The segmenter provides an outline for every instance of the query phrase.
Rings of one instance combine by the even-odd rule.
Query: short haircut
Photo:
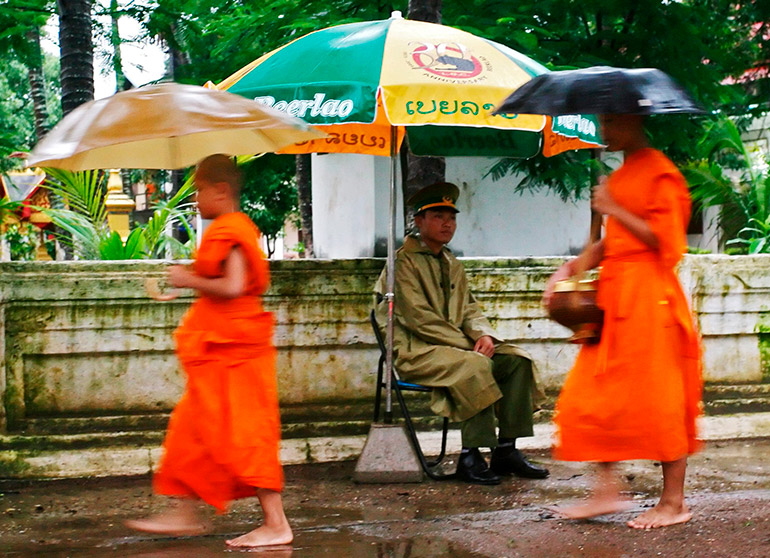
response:
[[[210,183],[219,183],[223,182],[229,185],[234,196],[238,196],[240,192],[243,180],[242,172],[231,157],[223,154],[217,154],[206,157],[197,164],[195,172],[196,178],[204,180]]]

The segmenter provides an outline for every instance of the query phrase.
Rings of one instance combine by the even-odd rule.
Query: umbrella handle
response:
[[[601,238],[601,233],[603,221],[603,215],[591,209],[590,227],[589,234],[589,245],[598,242]],[[591,158],[595,161],[592,166],[591,179],[593,185],[597,183],[605,176],[599,168],[599,164],[603,150],[595,149],[591,151]]]
[[[590,230],[589,239],[589,243],[592,244],[597,242],[601,239],[601,235],[603,220],[603,215],[593,210],[591,210]]]

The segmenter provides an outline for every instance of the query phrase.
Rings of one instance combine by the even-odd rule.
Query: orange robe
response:
[[[659,151],[647,148],[633,153],[609,179],[610,192],[618,203],[646,221],[658,239],[658,250],[651,249],[613,218],[607,219],[597,301],[606,313],[600,344],[583,346],[573,368],[568,375],[557,402],[555,417],[557,432],[554,455],[561,460],[607,462],[637,459],[673,461],[696,451],[699,446],[695,423],[701,409],[702,384],[699,340],[685,296],[676,274],[676,266],[686,249],[686,232],[691,204],[685,180],[673,164]]]
[[[245,295],[234,299],[225,299],[201,295],[186,314],[175,334],[177,354],[187,376],[186,390],[172,413],[164,445],[164,455],[153,482],[155,492],[163,495],[197,497],[224,512],[232,499],[253,496],[257,487],[280,491],[283,486],[283,474],[279,459],[280,425],[275,365],[276,351],[272,342],[274,317],[263,309],[261,297],[269,285],[268,263],[258,245],[259,231],[247,216],[241,213],[230,213],[217,218],[205,231],[194,264],[195,273],[207,277],[222,276],[224,263],[233,248],[238,246],[248,261],[248,275]]]

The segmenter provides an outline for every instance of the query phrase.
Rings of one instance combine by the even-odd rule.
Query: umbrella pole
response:
[[[397,135],[397,127],[391,125],[391,163],[388,243],[385,298],[387,304],[385,388],[386,392],[384,423],[372,423],[367,439],[357,462],[353,477],[357,483],[388,483],[421,482],[423,478],[423,469],[404,426],[393,424],[392,401],[393,353],[395,265],[396,205],[396,183],[398,154]]]
[[[385,387],[386,395],[384,419],[386,424],[392,424],[393,417],[392,412],[392,387],[393,365],[394,304],[395,276],[395,247],[397,203],[396,198],[397,194],[396,187],[397,159],[397,130],[396,126],[391,126],[391,154],[389,213],[389,222],[387,244],[387,285],[385,297],[387,304],[387,314],[386,337]]]
[[[603,215],[591,209],[589,244],[597,243],[601,239],[601,235],[603,222]],[[598,166],[601,165],[601,157],[604,149],[591,149],[591,157],[594,161],[590,175],[591,185],[592,187],[596,185],[603,174]]]

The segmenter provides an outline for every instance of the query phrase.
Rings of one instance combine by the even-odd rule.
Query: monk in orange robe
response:
[[[604,323],[599,344],[583,346],[557,400],[555,419],[557,434],[553,455],[560,460],[597,462],[599,466],[593,495],[584,503],[558,510],[564,517],[580,519],[621,511],[627,508],[613,464],[623,460],[649,459],[662,462],[663,488],[659,504],[628,522],[629,527],[647,529],[686,522],[692,517],[683,497],[687,457],[699,448],[695,423],[701,409],[702,384],[699,340],[684,293],[676,274],[676,266],[686,249],[686,232],[691,206],[687,183],[671,161],[660,152],[648,146],[641,115],[603,115],[601,132],[610,151],[624,150],[624,165],[593,190],[592,209],[608,216],[604,239],[587,247],[579,257],[564,264],[550,279],[545,295],[547,302],[557,281],[601,265],[597,302],[604,311]]]
[[[254,530],[226,543],[231,546],[246,547],[290,544],[294,538],[284,512],[281,495],[284,480],[279,457],[280,430],[272,314],[264,311],[261,298],[269,283],[268,263],[258,244],[259,230],[246,215],[238,211],[241,175],[233,160],[223,155],[214,155],[201,161],[195,171],[198,210],[203,218],[214,220],[206,230],[192,268],[176,266],[170,268],[168,278],[175,287],[196,289],[199,295],[175,332],[177,354],[187,376],[186,390],[172,413],[164,445],[165,452],[153,482],[154,492],[175,498],[176,505],[160,515],[127,522],[129,527],[147,532],[180,535],[199,534],[205,529],[197,515],[197,501],[204,501],[223,514],[232,500],[257,495],[263,510],[264,524]]]

